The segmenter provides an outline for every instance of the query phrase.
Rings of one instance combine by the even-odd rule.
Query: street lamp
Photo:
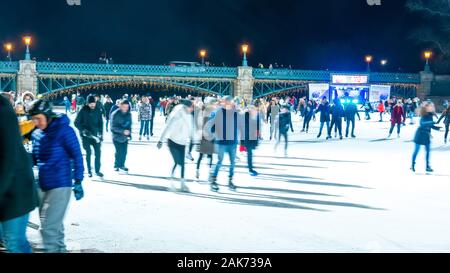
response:
[[[429,63],[429,60],[432,56],[434,54],[430,51],[425,51],[424,54],[424,56],[426,60],[425,70],[426,72],[430,72],[431,71]]]
[[[365,60],[367,64],[367,72],[370,72],[371,71],[370,66],[370,64],[373,60],[373,56],[369,55],[367,55],[366,57],[365,55]]]
[[[249,47],[247,44],[243,44],[242,47],[243,57],[243,61],[242,65],[246,67],[247,65],[248,67],[247,55]]]
[[[205,64],[205,58],[207,54],[207,51],[203,49],[201,51],[200,49],[200,54],[202,61],[202,66],[206,65]]]
[[[32,42],[32,37],[30,36],[27,36],[23,37],[23,40],[26,46],[26,51],[25,60],[31,60],[31,57],[29,48]]]
[[[13,47],[14,46],[10,43],[8,43],[4,45],[5,50],[8,52],[7,58],[11,63],[12,57],[11,59],[11,54]]]
[[[386,66],[388,62],[387,60],[383,59],[384,60],[380,60],[382,61],[380,62],[382,66]]]

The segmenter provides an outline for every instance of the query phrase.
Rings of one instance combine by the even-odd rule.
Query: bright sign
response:
[[[335,84],[367,84],[368,82],[368,75],[332,75],[332,83]]]

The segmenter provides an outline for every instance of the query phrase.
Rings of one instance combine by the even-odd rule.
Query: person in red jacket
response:
[[[397,131],[398,139],[400,136],[400,132],[402,124],[404,121],[404,113],[403,106],[401,100],[398,100],[396,105],[393,107],[391,115],[391,127],[390,129],[388,138],[390,138],[392,134],[395,127],[396,125],[397,127]]]
[[[385,108],[384,103],[381,99],[378,105],[377,109],[380,114],[380,122],[384,121],[383,120],[383,113],[385,112]]]

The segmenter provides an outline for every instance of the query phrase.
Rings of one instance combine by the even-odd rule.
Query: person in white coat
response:
[[[167,139],[168,146],[171,154],[174,160],[174,164],[171,175],[174,179],[174,174],[178,165],[181,169],[181,191],[188,192],[189,188],[186,186],[184,177],[185,171],[185,157],[186,147],[191,141],[193,137],[193,118],[192,113],[194,109],[192,100],[181,100],[179,105],[176,106],[171,112],[167,120],[165,129],[162,133],[158,144],[158,148],[161,149],[165,140]],[[172,190],[174,187],[172,183]]]

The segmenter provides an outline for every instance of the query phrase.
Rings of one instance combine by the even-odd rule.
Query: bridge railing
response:
[[[37,71],[42,74],[72,74],[95,75],[131,76],[168,76],[191,77],[209,77],[232,78],[237,78],[237,68],[225,67],[208,67],[204,66],[196,67],[157,66],[153,65],[134,65],[112,64],[98,64],[76,63],[37,62]]]
[[[17,73],[19,69],[19,62],[0,62],[0,73]]]
[[[293,80],[316,81],[330,82],[332,74],[366,74],[368,73],[354,72],[323,71],[305,70],[277,69],[258,69],[253,69],[253,75],[256,79],[279,80]],[[369,74],[369,81],[373,83],[387,83],[420,84],[421,80],[419,74],[397,73],[385,73],[373,72]]]
[[[331,76],[330,77],[330,72],[326,71],[301,70],[281,69],[262,69],[258,68],[253,70],[253,75],[256,79],[281,80],[304,80],[329,81]]]

